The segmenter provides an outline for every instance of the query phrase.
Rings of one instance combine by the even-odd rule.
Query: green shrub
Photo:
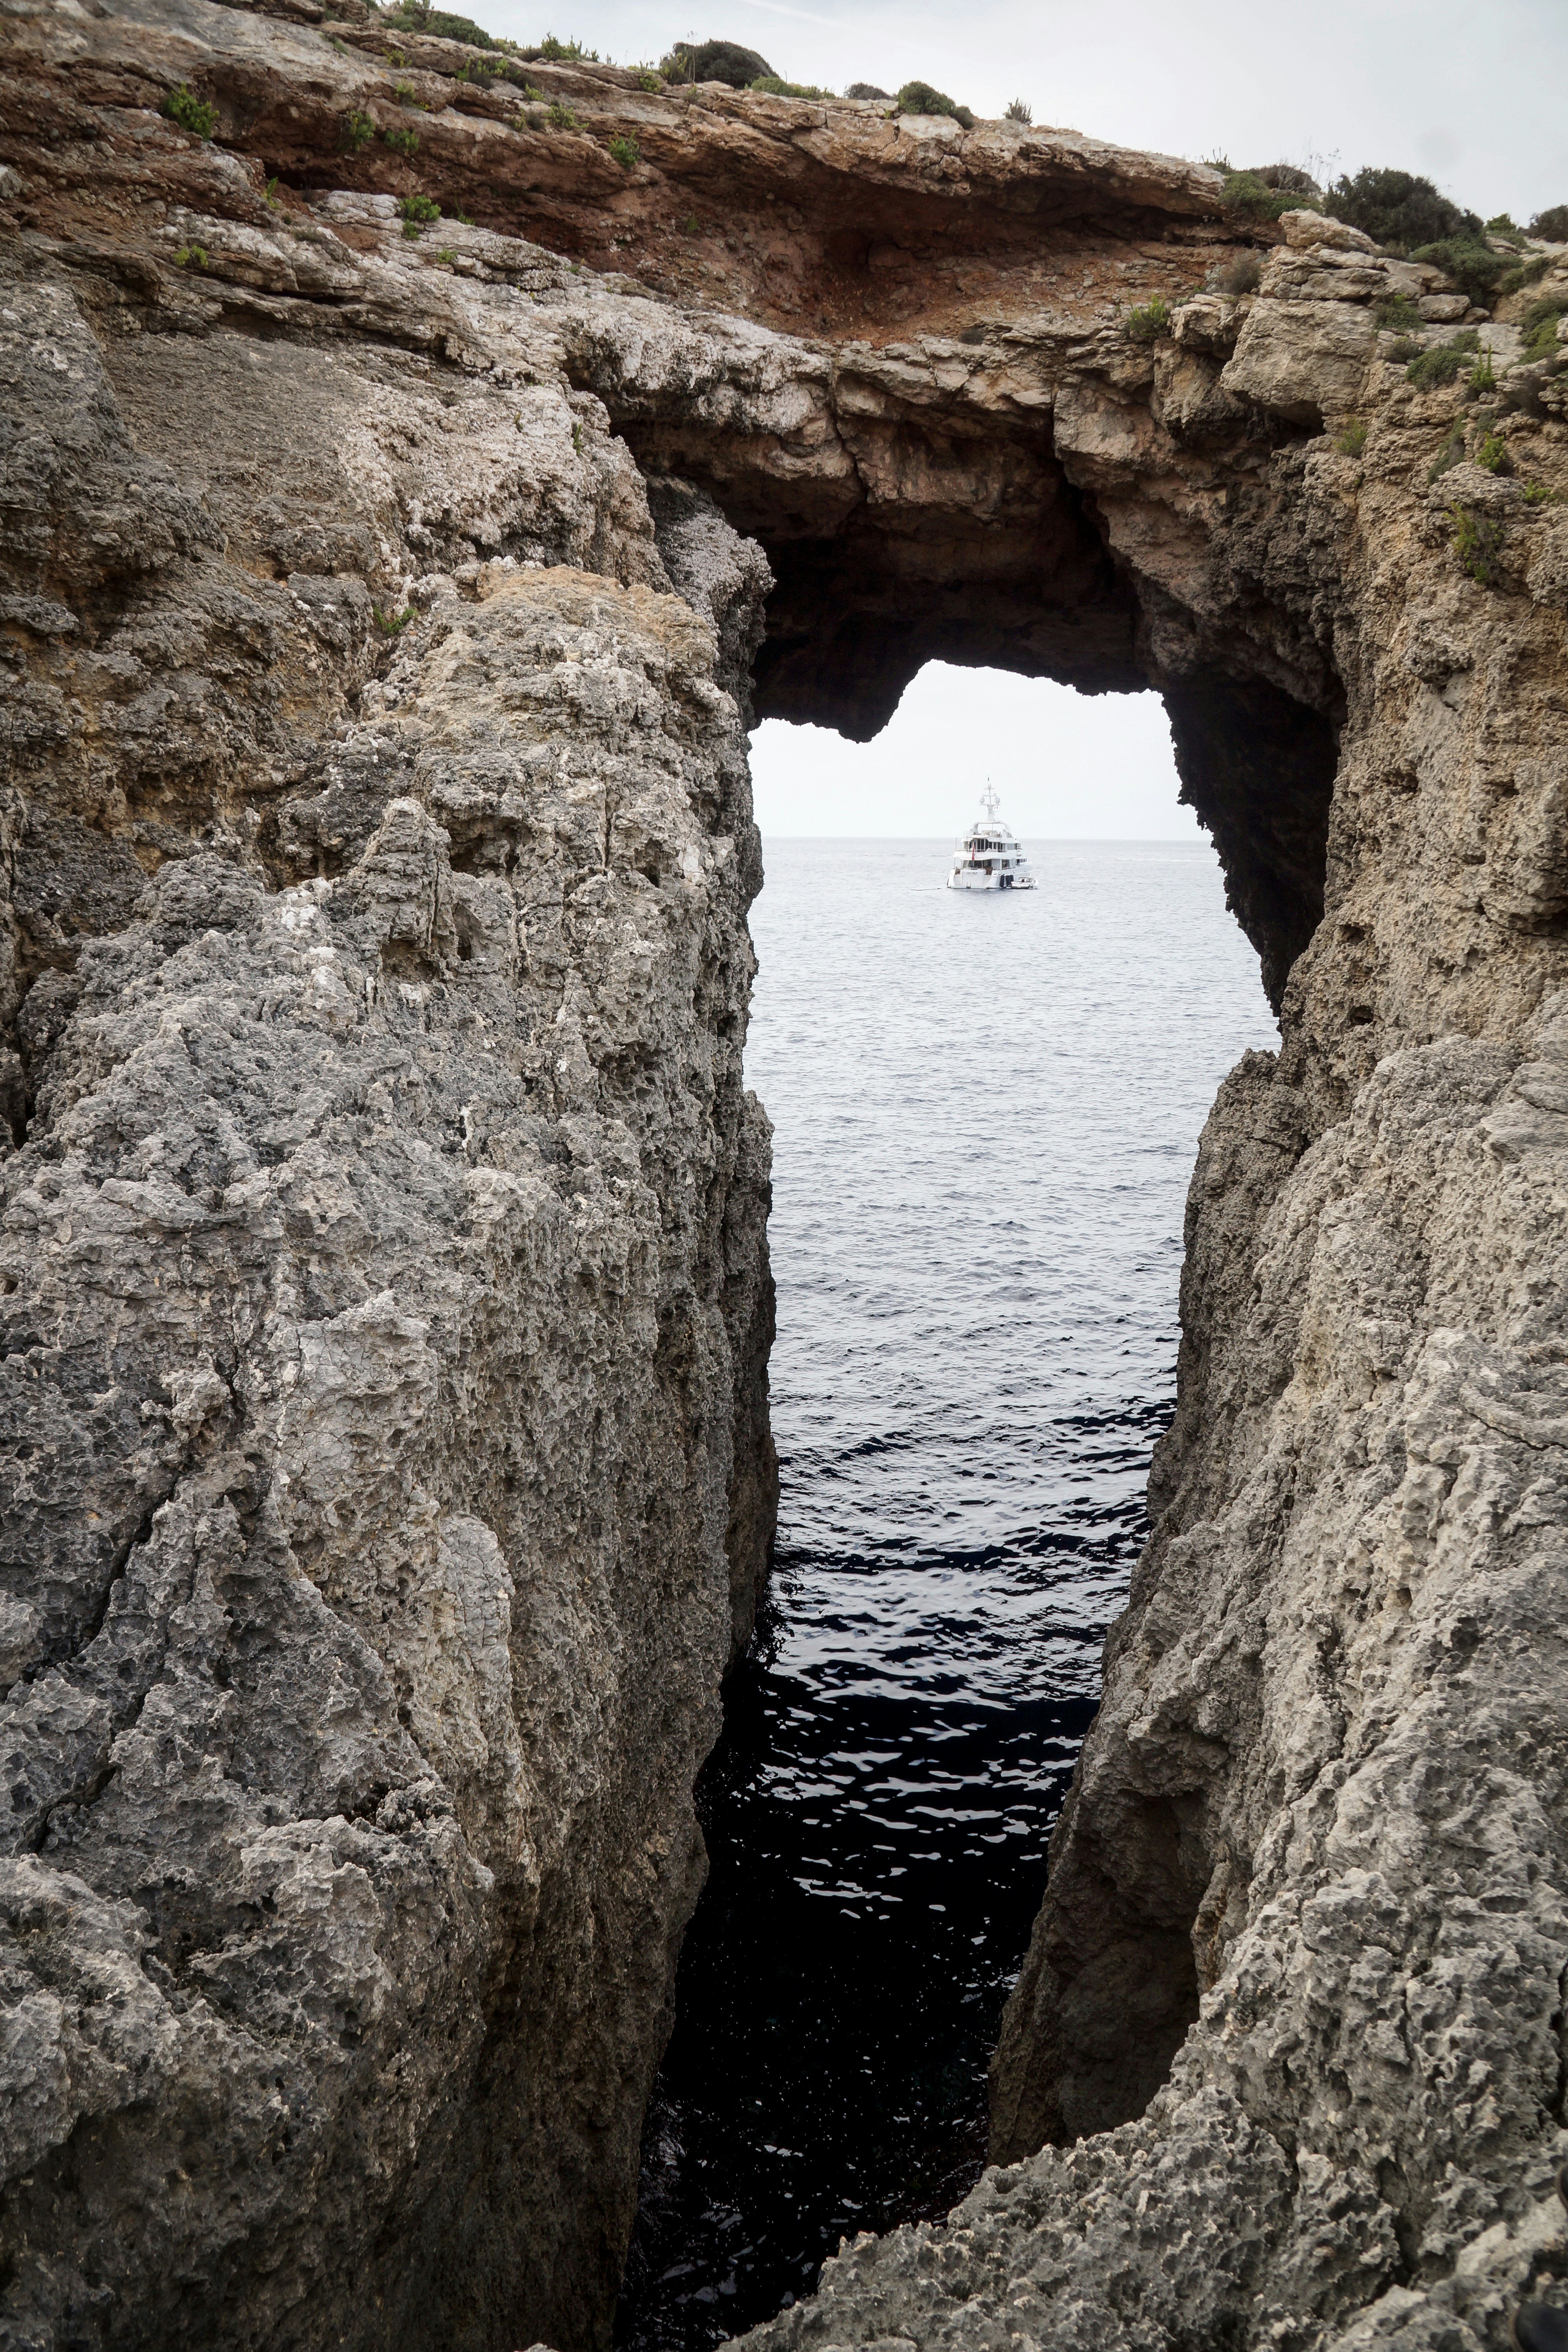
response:
[[[400,199],[396,207],[403,221],[403,236],[407,238],[418,238],[426,226],[440,217],[440,205],[424,194],[409,194]]]
[[[1479,306],[1486,305],[1504,271],[1504,262],[1480,236],[1444,239],[1415,248],[1410,258],[1437,267]]]
[[[658,93],[663,86],[660,76],[651,68],[640,71],[637,78],[639,88],[647,93]]]
[[[556,131],[570,131],[577,128],[577,117],[570,107],[559,100],[553,100],[549,107],[547,120],[550,128]]]
[[[1222,201],[1227,209],[1240,212],[1253,218],[1274,221],[1286,212],[1300,208],[1300,197],[1297,193],[1271,188],[1253,170],[1227,173],[1222,193]]]
[[[551,61],[584,62],[599,62],[597,49],[589,49],[575,39],[563,43],[551,33],[537,47],[524,51],[523,55],[530,58],[540,58]]]
[[[1533,506],[1548,503],[1563,503],[1565,493],[1549,488],[1542,483],[1531,480],[1522,485],[1522,496],[1527,504]]]
[[[1325,194],[1324,207],[1332,215],[1370,236],[1378,245],[1406,254],[1414,246],[1452,237],[1465,230],[1479,235],[1480,221],[1443,197],[1430,180],[1396,169],[1366,167],[1352,176],[1342,175]]]
[[[384,636],[396,637],[416,617],[416,608],[409,606],[399,612],[384,613],[377,606],[373,605],[373,616],[377,628]]]
[[[1538,282],[1553,265],[1547,257],[1536,257],[1529,260],[1519,263],[1505,271],[1497,289],[1500,296],[1509,296],[1522,290],[1528,286]]]
[[[388,147],[406,159],[411,159],[417,151],[419,143],[418,134],[411,128],[384,129],[381,135]]]
[[[1496,588],[1502,583],[1501,555],[1505,533],[1501,523],[1456,503],[1449,510],[1455,550],[1464,570],[1476,583]]]
[[[1568,243],[1568,205],[1560,205],[1549,208],[1534,215],[1530,224],[1530,235],[1551,243]]]
[[[1478,394],[1489,393],[1496,390],[1496,378],[1489,352],[1481,354],[1470,370],[1467,381],[1468,390]]]
[[[847,86],[844,94],[847,99],[864,101],[891,102],[891,94],[877,86],[863,82],[856,82]]]
[[[816,86],[795,84],[776,76],[763,76],[750,85],[751,89],[762,93],[809,100],[826,100],[832,98],[833,92]]]
[[[437,257],[437,261],[443,264],[451,266],[456,264],[458,257],[455,248],[444,247],[438,250]]]
[[[1008,102],[1005,111],[1005,119],[1024,125],[1032,126],[1032,107],[1019,97]]]
[[[623,167],[629,170],[637,165],[640,159],[640,152],[637,143],[634,139],[625,136],[616,136],[608,142],[608,152],[611,158]]]
[[[276,174],[267,180],[264,194],[264,201],[269,209],[276,210],[279,208],[280,201],[276,194],[279,183]]]
[[[480,49],[494,50],[498,45],[494,38],[468,16],[430,7],[403,6],[383,21],[394,28],[425,33]]]
[[[1142,343],[1150,343],[1172,332],[1172,318],[1170,307],[1163,297],[1156,295],[1147,304],[1134,308],[1130,311],[1124,323],[1126,332],[1133,341]]]
[[[1519,322],[1523,343],[1522,358],[1530,362],[1552,357],[1557,352],[1557,326],[1568,305],[1563,297],[1540,299],[1527,306]]]
[[[1506,212],[1489,218],[1484,225],[1488,236],[1520,238],[1525,234]]]
[[[681,232],[686,236],[696,236],[700,232],[700,222],[694,212],[685,216],[680,225]]]
[[[166,91],[161,102],[160,111],[184,130],[205,140],[212,139],[216,120],[216,110],[212,104],[196,97],[184,82]]]
[[[197,244],[180,247],[174,256],[175,265],[180,268],[195,268],[205,271],[208,267],[208,257],[205,249]]]
[[[1352,457],[1361,457],[1365,447],[1368,436],[1368,425],[1361,419],[1353,416],[1347,419],[1334,444],[1340,453]]]
[[[946,94],[922,80],[912,80],[900,87],[893,101],[900,113],[930,116],[942,116],[956,119],[965,130],[973,128],[974,118],[967,106],[958,104]]]
[[[342,142],[345,152],[356,154],[374,138],[376,127],[373,119],[367,115],[352,110],[342,120]]]
[[[1419,355],[1423,346],[1419,340],[1407,335],[1400,337],[1390,348],[1385,356],[1391,363],[1404,365]]]
[[[1374,325],[1381,331],[1396,331],[1406,333],[1420,331],[1425,323],[1416,303],[1406,295],[1397,294],[1378,301],[1373,311]]]
[[[678,47],[672,54],[681,79],[692,82],[719,81],[739,89],[752,87],[757,80],[773,78],[774,68],[756,51],[742,44],[724,40],[711,40],[700,44]]]
[[[1488,432],[1479,439],[1473,462],[1484,469],[1494,474],[1511,474],[1514,469],[1503,437],[1495,432]]]
[[[394,95],[398,103],[406,109],[426,110],[424,101],[409,83],[400,81],[395,84]]]
[[[1455,343],[1430,347],[1410,362],[1406,368],[1406,380],[1421,390],[1429,390],[1453,383],[1463,367],[1465,355]]]

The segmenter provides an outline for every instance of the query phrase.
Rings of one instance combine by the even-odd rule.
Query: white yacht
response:
[[[1037,886],[1029,863],[1010,827],[999,818],[997,796],[989,786],[982,797],[982,815],[973,822],[957,849],[952,870],[946,878],[948,888],[971,890],[1034,889]]]

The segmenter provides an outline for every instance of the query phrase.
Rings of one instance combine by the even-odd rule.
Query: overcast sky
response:
[[[890,89],[917,75],[993,117],[1016,95],[1031,103],[1036,120],[1133,146],[1196,158],[1224,153],[1237,165],[1290,160],[1324,175],[1373,163],[1419,170],[1485,217],[1505,210],[1520,220],[1568,197],[1568,6],[1563,0],[1500,0],[1479,12],[1471,0],[1360,0],[1306,7],[1236,0],[1173,6],[1168,0],[1121,0],[1110,10],[1057,0],[539,0],[555,14],[546,22],[532,0],[456,0],[491,29],[527,43],[553,30],[621,63],[654,61],[679,38],[732,37],[759,49],[784,77],[839,89],[859,79]],[[754,742],[758,812],[764,832],[946,835],[959,830],[988,771],[1025,837],[1194,837],[1190,814],[1178,808],[1164,719],[1153,697],[1085,698],[1045,684],[933,666],[910,688],[892,724],[874,745],[858,748],[823,731],[764,725]]]
[[[764,835],[958,836],[989,780],[1026,845],[1050,838],[1199,839],[1195,819],[1177,803],[1177,782],[1164,709],[1156,695],[1085,697],[1061,685],[932,663],[912,682],[889,725],[870,745],[855,745],[828,730],[764,721],[752,740],[756,817]]]

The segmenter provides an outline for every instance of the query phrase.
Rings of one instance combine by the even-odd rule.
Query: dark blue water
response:
[[[809,2289],[840,2236],[949,2209],[984,2160],[984,2067],[1043,1887],[1047,1841],[1096,1701],[1100,1646],[1142,1538],[1149,1449],[1173,1408],[1183,1206],[1197,1136],[1218,1081],[1246,1046],[1277,1042],[1252,953],[1226,913],[1217,865],[1206,845],[1034,844],[1041,887],[1030,896],[948,894],[942,843],[768,842],[765,888],[752,918],[760,962],[746,1067],[775,1123],[773,1252],[780,1302],[771,1384],[783,1485],[775,1580],[756,1644],[727,1693],[726,1732],[699,1790],[712,1871],[680,1961],[677,2025],[648,2121],[640,2210],[618,2330],[629,2352],[707,2348]]]

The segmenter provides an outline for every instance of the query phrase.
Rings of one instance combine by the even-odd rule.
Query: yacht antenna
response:
[[[985,792],[981,796],[981,805],[985,810],[988,818],[994,826],[999,803],[996,794],[988,779]]]

